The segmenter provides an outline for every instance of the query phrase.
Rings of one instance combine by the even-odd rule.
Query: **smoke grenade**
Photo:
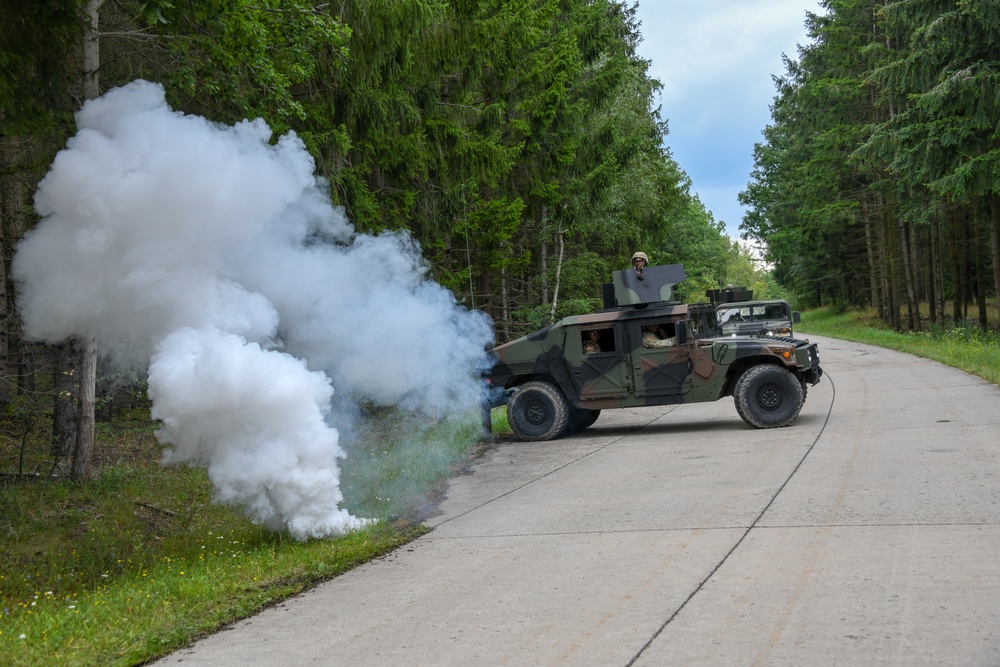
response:
[[[76,116],[78,129],[38,187],[34,205],[42,220],[19,244],[12,266],[25,333],[32,339],[53,343],[77,336],[95,336],[102,357],[119,368],[148,372],[148,388],[165,462],[206,466],[218,501],[239,505],[256,522],[303,539],[345,532],[361,522],[342,507],[339,462],[345,455],[340,432],[359,405],[392,406],[431,419],[446,419],[474,410],[479,396],[478,373],[487,363],[484,352],[494,338],[487,315],[461,307],[450,292],[430,279],[418,245],[407,233],[359,234],[332,201],[302,141],[291,132],[272,141],[272,130],[260,119],[227,126],[169,109],[161,85],[139,80],[86,103]]]

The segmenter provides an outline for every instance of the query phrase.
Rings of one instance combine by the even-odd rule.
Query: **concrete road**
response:
[[[157,665],[598,665],[602,666],[747,665],[1000,665],[1000,388],[930,361],[872,347],[816,337],[827,376],[810,391],[800,418],[788,429],[754,430],[740,420],[730,399],[710,404],[608,411],[584,434],[550,443],[498,442],[467,474],[453,479],[429,534],[394,552],[166,658]]]

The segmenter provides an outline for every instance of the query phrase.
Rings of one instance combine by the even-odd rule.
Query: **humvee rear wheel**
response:
[[[515,435],[523,440],[530,441],[550,440],[560,437],[566,430],[569,417],[569,405],[558,388],[548,382],[540,381],[532,381],[524,384],[514,393],[507,406],[508,422]]]
[[[798,415],[805,400],[802,384],[790,371],[772,364],[760,364],[745,371],[737,382],[734,392],[734,398],[737,412],[744,421],[755,428],[771,428],[788,426]]]

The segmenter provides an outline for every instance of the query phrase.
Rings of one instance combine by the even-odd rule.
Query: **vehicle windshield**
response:
[[[718,311],[718,320],[721,325],[761,321],[790,320],[791,316],[788,306],[783,303],[769,303],[765,304],[744,304],[729,306],[719,306]]]

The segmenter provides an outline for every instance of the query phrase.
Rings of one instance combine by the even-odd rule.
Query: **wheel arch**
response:
[[[564,381],[560,381],[558,375],[565,375],[565,373],[553,372],[550,368],[543,371],[513,377],[506,385],[505,389],[519,388],[529,382],[545,382],[550,384],[557,388],[569,404],[577,407],[581,407],[578,393],[574,385],[570,382],[568,376]]]
[[[771,356],[765,355],[758,355],[739,359],[730,365],[727,371],[727,378],[722,393],[720,397],[732,396],[736,386],[743,374],[752,367],[763,364],[766,364],[791,370]]]

